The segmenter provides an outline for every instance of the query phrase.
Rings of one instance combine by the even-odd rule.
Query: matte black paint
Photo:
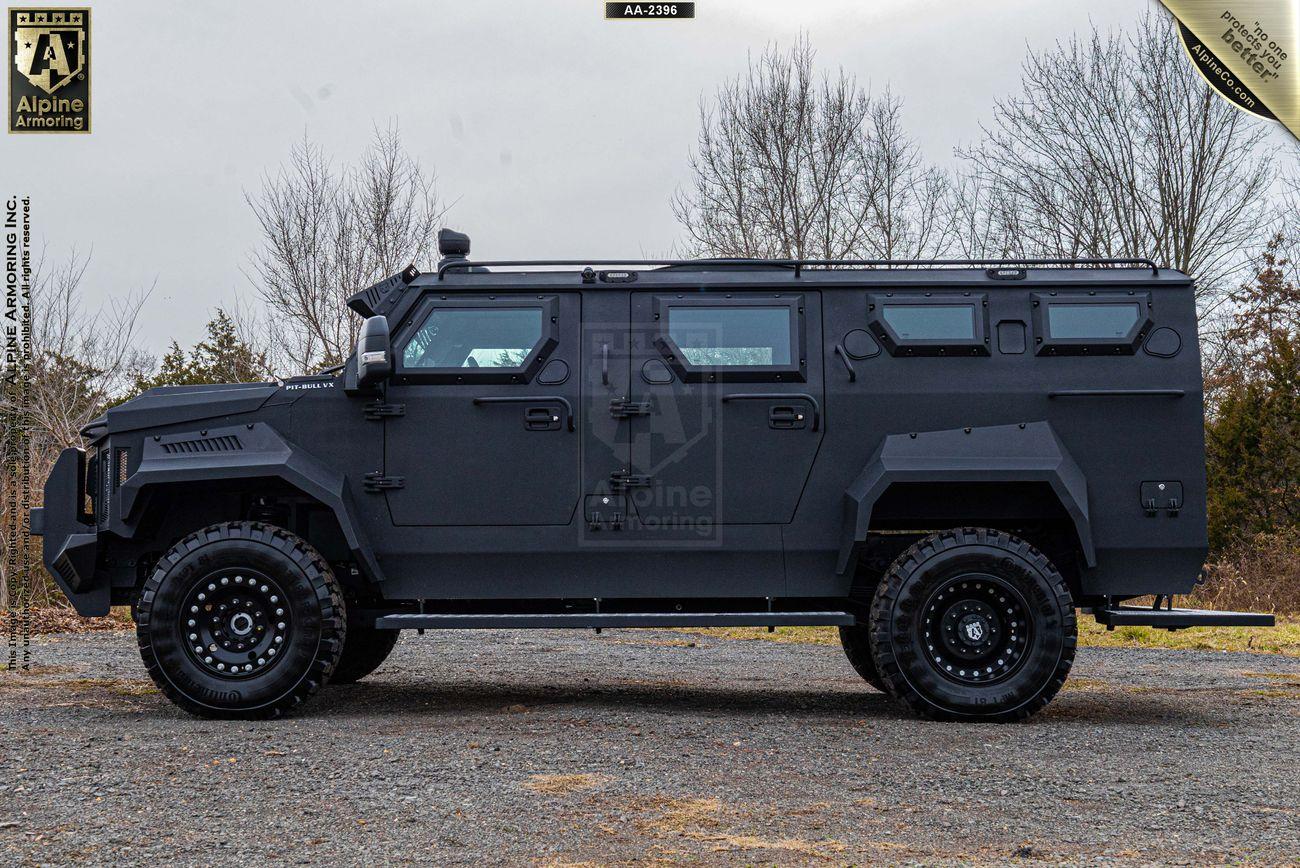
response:
[[[814,269],[803,267],[731,267],[714,263],[636,272],[636,282],[586,281],[578,271],[489,272],[466,265],[427,276],[408,270],[352,298],[355,311],[388,317],[394,356],[431,305],[543,303],[552,318],[550,333],[521,369],[396,370],[381,395],[345,389],[347,376],[314,376],[281,383],[155,389],[111,411],[88,429],[101,456],[126,450],[125,482],[106,479],[98,525],[81,516],[78,450],[65,451],[47,485],[44,511],[45,563],[79,611],[94,615],[131,598],[152,555],[210,520],[246,518],[249,510],[276,510],[349,574],[349,588],[378,608],[411,612],[419,600],[692,599],[819,599],[802,612],[841,606],[867,562],[891,537],[962,524],[1010,528],[1052,553],[1082,605],[1146,593],[1185,593],[1193,587],[1206,552],[1202,387],[1191,281],[1176,271],[1147,268],[1027,268],[1012,281],[980,268]],[[692,369],[676,356],[655,314],[676,300],[713,305],[762,301],[794,306],[802,326],[792,365],[765,371]],[[1045,341],[1040,307],[1050,299],[1112,297],[1141,301],[1148,321],[1123,343],[1095,347]],[[905,345],[881,325],[872,305],[888,298],[973,301],[982,326],[973,346]],[[1139,487],[1150,480],[1176,480],[1185,492],[1179,509],[1145,510]],[[575,423],[542,426],[547,409]],[[238,438],[239,449],[202,445],[223,437]],[[1137,352],[1154,328],[1160,335],[1148,352]]]

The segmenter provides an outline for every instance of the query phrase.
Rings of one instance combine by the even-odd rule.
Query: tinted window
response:
[[[945,305],[941,304],[897,305],[886,304],[883,308],[883,318],[901,340],[951,340],[968,341],[976,339],[975,306],[966,304]]]
[[[1138,302],[1117,303],[1086,303],[1082,304],[1048,303],[1048,330],[1052,339],[1096,339],[1109,340],[1126,338],[1140,318],[1140,310]]]
[[[789,307],[693,307],[670,307],[668,311],[668,333],[689,364],[697,366],[788,366],[792,364],[792,315]]]
[[[403,364],[409,368],[518,368],[542,338],[543,312],[541,308],[443,308],[434,308],[403,350]]]

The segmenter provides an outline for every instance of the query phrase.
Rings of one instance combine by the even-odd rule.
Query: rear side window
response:
[[[968,341],[976,338],[976,310],[973,304],[941,305],[902,305],[886,304],[883,309],[883,319],[902,340],[949,340]]]
[[[1091,339],[1115,341],[1124,340],[1138,323],[1141,313],[1138,302],[1078,304],[1066,303],[1048,303],[1048,331],[1051,338],[1058,339]]]
[[[543,337],[543,310],[539,307],[486,307],[466,308],[438,307],[433,309],[405,346],[402,358],[406,368],[520,368]]]
[[[790,307],[739,307],[669,306],[667,333],[689,365],[703,367],[730,366],[754,367],[791,366],[793,356],[793,325]]]
[[[868,329],[895,357],[961,355],[988,355],[989,334],[986,295],[982,293],[897,293],[889,292],[868,294]]]
[[[1031,293],[1037,355],[1126,355],[1134,353],[1152,326],[1150,294],[1145,292],[1072,292]]]

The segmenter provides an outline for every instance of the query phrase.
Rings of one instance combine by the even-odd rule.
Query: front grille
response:
[[[120,448],[116,450],[117,477],[117,484],[119,487],[126,481],[128,474],[128,469],[129,449],[125,448]]]
[[[236,451],[242,450],[242,445],[237,436],[231,435],[223,435],[214,437],[171,442],[162,444],[162,449],[169,454],[191,454]]]

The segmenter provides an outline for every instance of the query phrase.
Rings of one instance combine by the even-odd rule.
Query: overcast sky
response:
[[[174,337],[188,346],[216,307],[253,292],[242,270],[258,235],[243,196],[279,165],[303,131],[342,161],[363,150],[375,124],[398,120],[408,149],[438,175],[440,193],[454,203],[447,225],[471,233],[475,257],[619,257],[663,253],[680,236],[668,200],[684,181],[696,133],[698,98],[746,68],[747,56],[774,40],[786,46],[803,30],[809,34],[823,68],[844,67],[876,91],[888,84],[905,99],[907,125],[931,160],[948,162],[954,145],[974,140],[995,99],[1015,91],[1026,47],[1044,48],[1094,23],[1103,28],[1127,28],[1147,7],[1147,0],[801,0],[699,0],[694,22],[605,22],[598,0],[366,2],[331,0],[92,3],[92,135],[6,135],[0,142],[0,186],[34,196],[34,227],[58,255],[74,244],[95,250],[88,279],[90,302],[155,283],[154,301],[142,320],[142,338],[157,353]]]

